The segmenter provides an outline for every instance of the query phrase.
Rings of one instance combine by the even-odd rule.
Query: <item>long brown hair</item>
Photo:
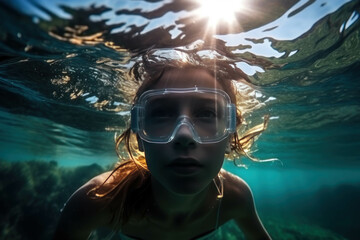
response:
[[[114,214],[112,221],[114,225],[118,227],[127,223],[131,217],[143,217],[152,202],[152,197],[150,179],[150,175],[143,152],[139,151],[136,136],[129,127],[120,135],[115,137],[116,151],[120,160],[119,162],[105,182],[91,190],[89,194],[92,198],[106,200]],[[174,69],[192,70],[199,69],[206,71],[214,77],[222,87],[224,91],[228,93],[232,102],[236,104],[242,99],[238,99],[236,89],[233,83],[234,79],[238,79],[247,80],[246,75],[240,70],[231,66],[226,70],[225,67],[229,65],[223,62],[210,65],[196,59],[193,62],[188,55],[187,61],[170,60],[162,61],[156,61],[150,55],[145,55],[142,59],[133,66],[129,72],[129,78],[134,82],[138,83],[139,87],[133,99],[133,105],[142,93],[152,88],[159,80],[164,72]],[[254,161],[260,161],[250,155],[250,149],[253,143],[260,134],[266,129],[269,117],[265,116],[264,122],[250,129],[241,135],[237,131],[232,135],[231,142],[231,152],[224,157],[241,166],[238,161],[241,157],[245,156]],[[241,109],[238,108],[236,116],[237,124],[237,129],[243,124],[243,118],[241,114]]]

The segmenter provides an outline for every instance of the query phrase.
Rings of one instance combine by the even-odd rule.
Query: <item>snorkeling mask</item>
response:
[[[181,127],[187,126],[196,142],[204,144],[215,143],[224,139],[230,134],[236,132],[236,107],[231,102],[230,98],[224,90],[208,88],[194,87],[192,88],[174,88],[150,90],[143,93],[131,110],[131,128],[133,132],[138,134],[141,139],[150,143],[166,144],[172,141]]]

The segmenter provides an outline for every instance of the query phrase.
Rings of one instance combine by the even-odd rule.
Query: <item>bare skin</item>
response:
[[[229,137],[217,143],[205,144],[200,144],[194,141],[191,134],[186,127],[181,127],[173,141],[166,144],[155,144],[146,142],[139,139],[139,148],[144,151],[148,167],[151,173],[151,181],[154,204],[149,208],[145,217],[141,219],[132,216],[127,224],[121,227],[122,234],[138,239],[168,239],[175,240],[194,239],[212,231],[215,229],[219,203],[217,199],[218,191],[213,182],[220,170],[224,178],[224,195],[222,200],[219,218],[219,226],[230,220],[235,220],[247,239],[270,239],[256,212],[252,194],[249,187],[242,179],[221,169],[224,159],[224,155],[229,145]],[[112,213],[109,208],[98,201],[92,199],[87,195],[88,191],[102,183],[110,173],[105,173],[92,179],[73,194],[64,209],[54,239],[87,239],[91,232],[100,227],[106,227],[111,228]],[[168,88],[172,87],[183,88],[193,87],[220,88],[214,78],[203,70],[184,71],[180,70],[172,70],[165,73],[154,88]],[[197,174],[186,176],[179,175],[166,167],[172,160],[186,157],[190,157],[200,162],[202,167]],[[186,105],[184,100],[184,109],[191,108],[191,104]]]
[[[195,237],[214,230],[217,212],[215,197],[217,193],[216,189],[212,188],[208,190],[213,200],[207,199],[206,203],[200,204],[195,210],[192,205],[182,206],[183,212],[173,213],[171,208],[168,213],[164,213],[164,209],[155,207],[149,211],[149,215],[141,221],[135,220],[131,220],[122,229],[122,233],[126,235],[141,239],[191,239]],[[107,172],[94,178],[84,185],[76,192],[72,196],[68,202],[64,210],[55,235],[55,239],[87,239],[91,232],[95,229],[101,227],[111,227],[110,220],[113,214],[101,204],[88,197],[87,192],[91,189],[104,181],[106,177],[111,172]],[[270,239],[259,218],[256,211],[251,191],[247,184],[240,178],[222,169],[224,179],[224,195],[221,206],[219,225],[223,224],[230,220],[234,219],[242,231],[247,239]]]

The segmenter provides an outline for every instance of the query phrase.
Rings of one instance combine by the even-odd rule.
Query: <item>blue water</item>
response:
[[[116,161],[113,138],[116,131],[121,132],[129,118],[129,100],[122,84],[124,75],[139,54],[152,47],[160,48],[187,47],[197,50],[200,54],[208,54],[212,48],[235,62],[237,67],[250,76],[251,88],[246,90],[256,100],[253,106],[254,110],[245,114],[247,122],[251,125],[258,123],[264,114],[271,114],[268,130],[257,141],[253,154],[260,159],[279,158],[282,162],[255,164],[245,160],[249,169],[238,168],[226,161],[224,167],[244,178],[253,190],[260,215],[265,219],[264,223],[285,239],[314,239],[315,233],[321,232],[318,239],[358,239],[360,222],[356,214],[360,213],[358,203],[360,199],[360,97],[360,24],[359,17],[360,1],[281,1],[244,1],[243,6],[237,13],[237,20],[231,24],[224,22],[215,28],[206,27],[207,17],[198,17],[199,5],[190,0],[172,1],[104,1],[100,3],[92,1],[1,0],[0,5],[0,159],[4,166],[3,174],[11,172],[7,164],[31,163],[20,169],[31,169],[32,160],[54,164],[59,168],[72,169],[93,164],[108,168]],[[5,234],[10,216],[0,223],[3,236],[10,237]],[[290,220],[295,224],[285,235],[284,224],[280,219],[285,222]],[[47,165],[50,170],[41,173],[44,177],[56,170]],[[20,200],[11,207],[23,206]],[[68,188],[63,194],[67,196],[71,192]],[[7,179],[3,177],[2,181],[5,186]]]

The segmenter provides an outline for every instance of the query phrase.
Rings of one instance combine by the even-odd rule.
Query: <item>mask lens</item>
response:
[[[164,140],[168,139],[171,135],[173,131],[176,126],[176,122],[179,114],[178,113],[177,106],[171,98],[167,98],[163,96],[153,96],[146,101],[145,106],[144,116],[143,131],[144,135],[152,139]]]
[[[191,119],[195,130],[202,141],[208,141],[223,135],[227,125],[225,116],[226,114],[225,109],[226,111],[226,103],[223,98],[219,98],[215,94],[212,96],[208,96],[209,98],[199,100],[199,104],[198,108],[194,109]]]

